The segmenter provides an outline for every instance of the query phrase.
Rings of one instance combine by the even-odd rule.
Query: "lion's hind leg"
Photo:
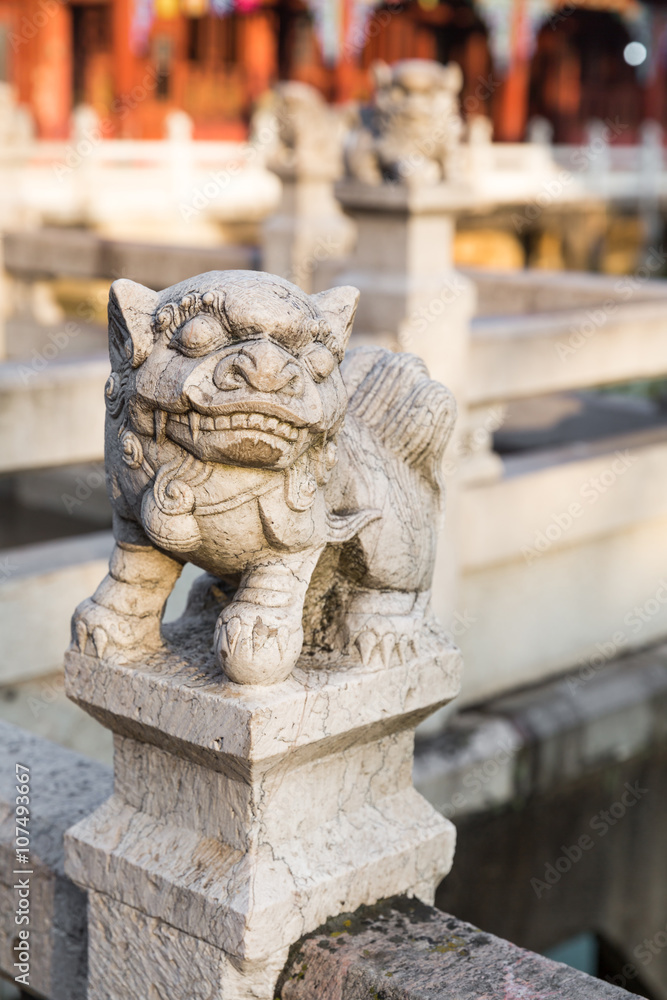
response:
[[[419,656],[421,635],[426,607],[430,596],[429,592],[407,593],[396,591],[367,590],[359,588],[353,592],[344,619],[344,626],[348,653],[359,656],[364,666],[371,666],[374,661],[387,667],[396,659],[403,663],[411,656]]]

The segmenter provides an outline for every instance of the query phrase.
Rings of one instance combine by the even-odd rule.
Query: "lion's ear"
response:
[[[109,320],[110,352],[117,350],[122,351],[125,359],[134,368],[138,367],[148,356],[153,348],[154,340],[152,329],[152,318],[158,303],[158,294],[152,290],[128,279],[118,279],[111,285],[109,299]]]
[[[331,333],[325,340],[326,345],[334,355],[339,363],[342,361],[352,328],[353,323],[360,296],[360,291],[352,286],[340,286],[310,296],[320,312],[330,325]]]

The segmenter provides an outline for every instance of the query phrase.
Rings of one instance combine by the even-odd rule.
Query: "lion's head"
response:
[[[355,288],[343,287],[310,296],[280,277],[249,271],[213,271],[156,293],[124,278],[113,283],[110,298],[110,349],[113,372],[106,393],[112,412],[123,408],[134,432],[172,440],[203,461],[277,470],[290,467],[314,442],[335,435],[345,415],[347,396],[339,370],[359,297]]]

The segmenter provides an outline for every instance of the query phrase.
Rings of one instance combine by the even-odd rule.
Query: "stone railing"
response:
[[[470,360],[459,397],[468,400],[468,430],[448,468],[461,467],[468,477],[458,536],[459,582],[450,603],[449,622],[469,661],[463,698],[473,700],[564,669],[588,657],[620,630],[629,644],[643,645],[667,635],[664,605],[642,616],[639,628],[625,621],[632,609],[653,602],[663,576],[656,539],[666,523],[661,480],[666,448],[659,427],[605,442],[553,447],[527,455],[506,456],[502,462],[489,450],[493,432],[502,426],[507,405],[526,398],[640,378],[661,378],[667,371],[667,355],[663,301],[667,295],[663,282],[639,282],[629,298],[624,280],[575,275],[467,273],[466,279],[478,293],[478,313],[462,332]],[[21,362],[5,363],[0,370],[2,441],[0,465],[5,472],[102,459],[103,389],[108,364],[100,357],[51,361],[27,379]],[[32,640],[24,655],[19,653],[27,635],[17,627],[15,595],[30,602],[30,578],[18,574],[1,582],[8,608],[5,641],[17,656],[7,678],[56,668],[67,629],[66,598],[59,628],[37,659]],[[436,332],[428,363],[453,372],[446,334],[437,335],[437,318],[432,307],[424,322],[425,333]],[[625,582],[600,592],[592,579],[599,546],[610,541],[610,579]],[[79,588],[72,590],[70,604],[83,595],[89,574],[78,553],[69,566],[52,567],[64,582],[82,574]],[[456,293],[458,276],[452,271],[451,284],[440,284],[424,308]],[[420,353],[426,349],[418,331],[406,346]],[[571,503],[578,503],[576,517],[567,511]],[[46,426],[39,415],[48,410],[51,415]],[[42,567],[52,566],[45,548]],[[509,632],[516,637],[510,645],[502,638]],[[375,293],[367,287],[363,293],[371,302]],[[630,455],[622,465],[615,452]],[[449,310],[444,323],[451,332]]]
[[[316,279],[307,267],[302,283],[349,281],[363,292],[352,342],[381,343],[421,354],[432,372],[455,387],[462,413],[458,435],[447,466],[456,539],[436,575],[439,611],[466,653],[468,665],[462,699],[472,701],[559,672],[592,655],[617,632],[633,647],[667,635],[664,605],[642,616],[639,629],[623,624],[635,607],[653,606],[662,578],[656,541],[667,530],[662,473],[665,447],[660,427],[602,442],[588,441],[499,458],[490,445],[510,406],[531,398],[639,379],[662,378],[667,371],[667,352],[663,318],[664,282],[646,280],[659,269],[660,260],[651,257],[640,273],[619,279],[580,274],[456,272],[450,261],[455,219],[472,205],[471,188],[455,178],[446,184],[366,184],[348,179],[339,186],[339,200],[348,213],[345,240],[357,230],[357,246],[346,264],[325,252]],[[3,365],[0,377],[2,396],[0,469],[5,472],[100,459],[102,446],[102,388],[107,364],[98,358],[69,358],[55,350],[56,358],[26,372],[20,360]],[[256,267],[254,252],[238,247],[215,249],[148,247],[49,230],[6,238],[6,269],[16,286],[67,272],[84,277],[128,275],[155,289],[210,267]],[[323,215],[314,214],[306,196],[316,175],[312,141],[301,158],[298,134],[285,154],[286,197],[271,238],[282,232],[283,247],[271,251],[296,277],[294,258],[309,260],[329,229],[339,234],[342,216],[332,209],[328,191]],[[592,576],[602,544],[606,546],[611,584],[601,593]],[[517,151],[505,147],[493,175],[515,171]],[[524,153],[539,175],[541,145],[527,143]],[[39,662],[57,667],[60,644],[54,645]],[[335,163],[317,181],[330,188],[338,168]],[[467,499],[459,506],[455,499],[459,484]],[[18,635],[8,640],[18,652],[22,642]],[[46,409],[51,415],[46,428],[40,416]]]
[[[0,782],[0,974],[11,980],[22,976],[22,983],[48,1000],[94,1000],[112,995],[109,982],[102,991],[88,987],[87,956],[90,918],[86,892],[73,883],[65,870],[65,832],[102,803],[112,790],[111,769],[0,722],[0,754],[4,762]],[[354,1000],[398,990],[405,1000],[418,1000],[425,992],[439,1000],[475,1000],[482,994],[489,1000],[505,1000],[509,988],[535,1000],[545,995],[560,1000],[619,1000],[632,994],[511,944],[414,899],[396,898],[335,917],[294,944],[273,994],[285,1000]],[[29,769],[32,796],[29,874],[18,874],[15,843],[16,765]],[[124,1000],[149,992],[139,984],[142,970],[150,967],[150,954],[166,940],[155,936],[158,922],[152,921],[153,936],[143,952],[135,940],[145,916],[136,910],[132,936],[120,954],[128,955],[130,943],[137,954],[137,964],[127,964]],[[177,948],[174,929],[166,937],[177,979],[170,996],[199,996],[208,944],[200,940],[197,964],[176,963]],[[27,902],[29,937],[19,938],[14,918],[22,899]]]
[[[29,225],[90,226],[110,237],[146,239],[148,233],[163,241],[178,238],[180,242],[215,242],[238,225],[258,224],[277,207],[280,197],[280,181],[264,167],[262,149],[240,142],[201,142],[182,136],[164,140],[109,140],[97,125],[65,142],[32,141],[9,144],[0,149],[0,179],[13,194],[0,200],[0,228],[4,230]]]

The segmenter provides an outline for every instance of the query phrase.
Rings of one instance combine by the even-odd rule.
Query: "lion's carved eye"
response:
[[[323,380],[330,375],[334,368],[336,363],[334,357],[326,346],[320,343],[316,342],[307,346],[301,355],[301,359],[307,369],[316,382]]]
[[[169,343],[169,347],[178,351],[188,357],[198,357],[209,353],[223,346],[229,342],[229,338],[218,321],[213,317],[200,314],[186,322],[177,332]]]

